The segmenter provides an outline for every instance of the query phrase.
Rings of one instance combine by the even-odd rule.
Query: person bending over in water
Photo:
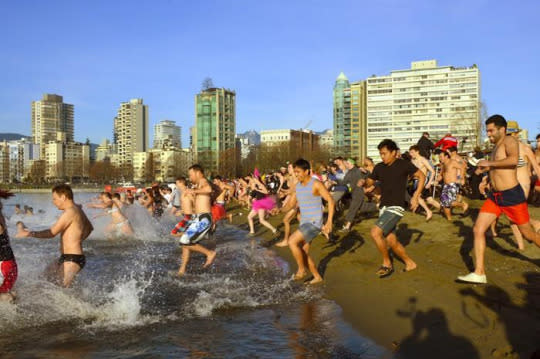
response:
[[[2,204],[1,199],[6,199],[12,197],[13,193],[1,190],[0,191],[0,269],[2,277],[2,282],[0,282],[0,301],[13,301],[15,298],[15,294],[11,291],[17,279],[18,272],[17,271],[17,264],[11,247],[5,219],[2,212]]]
[[[188,173],[191,182],[196,185],[196,189],[185,189],[187,194],[195,197],[195,215],[180,240],[182,247],[182,263],[177,274],[180,276],[184,275],[189,261],[191,252],[194,251],[202,253],[206,256],[206,261],[202,268],[208,268],[213,262],[216,256],[216,252],[208,249],[197,243],[204,238],[210,229],[212,224],[211,207],[211,197],[212,189],[208,181],[205,177],[202,167],[196,164],[190,167]]]
[[[40,238],[53,238],[59,234],[61,235],[60,250],[61,256],[48,269],[53,272],[57,280],[65,287],[69,287],[77,274],[84,267],[86,260],[82,248],[82,241],[88,237],[93,230],[93,227],[82,209],[80,205],[75,204],[73,200],[73,193],[71,187],[65,184],[56,185],[52,190],[52,200],[54,205],[63,212],[57,222],[48,229],[40,231],[31,231],[24,229],[17,234],[17,238],[29,237]]]

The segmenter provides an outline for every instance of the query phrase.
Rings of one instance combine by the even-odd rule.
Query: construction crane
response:
[[[300,128],[300,131],[303,131],[304,129],[308,129],[312,122],[312,120],[309,120],[306,125],[302,128]]]

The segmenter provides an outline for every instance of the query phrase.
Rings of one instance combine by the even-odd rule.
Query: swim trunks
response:
[[[180,239],[180,243],[183,245],[191,245],[195,244],[204,238],[207,233],[210,229],[212,224],[212,218],[210,213],[202,213],[194,216],[193,220],[189,225]]]
[[[450,183],[448,184],[444,184],[440,197],[440,200],[442,207],[447,208],[451,208],[453,202],[454,203],[455,202],[459,193],[459,185],[456,183]]]
[[[528,223],[530,218],[527,204],[524,192],[521,186],[519,184],[512,188],[504,191],[488,192],[488,198],[484,203],[479,212],[490,213],[495,214],[498,218],[501,214],[505,214],[509,219],[511,221],[517,225],[525,224]]]
[[[224,203],[218,202],[216,202],[212,207],[211,209],[213,222],[215,223],[224,218],[225,218],[226,214]]]
[[[58,262],[59,266],[65,262],[72,262],[78,264],[81,270],[84,268],[86,262],[85,257],[84,255],[74,254],[63,254],[59,257]]]
[[[0,261],[0,272],[1,276],[0,293],[6,293],[10,291],[13,287],[17,279],[18,274],[16,261],[14,259],[8,260]]]
[[[183,219],[179,222],[178,222],[176,226],[172,229],[171,234],[176,234],[179,232],[185,232],[188,227],[193,219],[194,217],[193,215],[189,214],[184,214],[184,215]]]
[[[392,232],[395,231],[396,226],[403,216],[405,212],[405,208],[398,206],[383,206],[379,211],[379,217],[375,225],[382,230],[385,237]]]

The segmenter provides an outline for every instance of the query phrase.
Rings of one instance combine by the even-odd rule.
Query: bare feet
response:
[[[296,281],[301,280],[305,278],[307,274],[306,272],[298,272],[294,275],[293,275],[292,279]]]
[[[469,207],[469,204],[465,202],[463,204],[463,214],[466,215],[468,211]]]
[[[212,251],[207,257],[207,259],[204,265],[203,264],[203,268],[207,268],[208,267],[212,264],[215,259],[216,255],[216,251]]]
[[[228,219],[229,223],[232,223],[232,219],[233,215],[232,214],[228,214]]]
[[[0,302],[7,302],[12,303],[15,299],[15,295],[12,295],[14,294],[7,292],[9,293],[1,293],[0,296]]]
[[[429,211],[426,216],[426,222],[427,222],[432,218],[433,214],[433,212],[431,211]]]
[[[288,242],[289,241],[284,239],[284,240],[281,241],[275,244],[278,247],[287,247],[289,246]]]
[[[323,282],[323,278],[321,277],[317,278],[315,278],[308,282],[306,283],[309,285],[314,285],[319,284]]]
[[[415,262],[411,261],[407,263],[406,262],[406,267],[402,270],[405,272],[409,272],[417,268],[417,266]]]

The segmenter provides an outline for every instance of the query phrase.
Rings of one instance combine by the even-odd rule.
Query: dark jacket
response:
[[[418,148],[419,146],[419,154],[429,160],[431,158],[431,154],[434,148],[434,146],[433,142],[424,136],[422,136],[419,140],[417,144]]]

